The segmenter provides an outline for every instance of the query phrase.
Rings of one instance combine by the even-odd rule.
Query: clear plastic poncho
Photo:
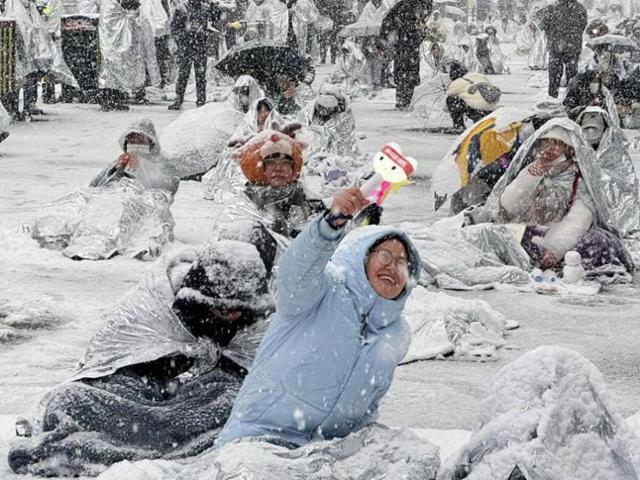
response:
[[[351,40],[346,40],[342,46],[334,67],[329,78],[329,82],[335,85],[339,85],[341,90],[351,98],[366,95],[371,91],[370,77],[367,59],[361,49]]]
[[[153,85],[159,85],[160,78],[155,57],[155,40],[149,23],[141,14],[139,9],[132,10],[124,9],[117,0],[101,0],[101,12],[99,26],[101,62],[101,70],[99,76],[99,87],[131,93],[145,86],[147,69]]]
[[[548,67],[548,57],[549,55],[546,36],[535,22],[531,22],[523,28],[528,28],[535,32],[533,36],[534,37],[534,41],[529,52],[527,60],[527,66],[532,70],[546,70]]]
[[[59,199],[45,207],[35,221],[30,234],[43,247],[62,251],[63,255],[70,258],[95,260],[108,259],[117,254],[139,258],[156,256],[164,245],[173,239],[174,220],[170,210],[171,197],[167,192],[160,190],[147,190],[139,183],[132,179],[123,179],[103,187],[88,189],[79,189]]]

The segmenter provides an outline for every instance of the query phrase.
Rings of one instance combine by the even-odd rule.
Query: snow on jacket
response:
[[[162,153],[159,141],[153,123],[146,118],[131,124],[122,134],[119,140],[121,148],[125,152],[125,141],[127,136],[133,133],[142,134],[151,139],[152,143],[149,155],[143,156],[137,153],[139,165],[135,171],[126,170],[126,175],[137,179],[146,189],[163,189],[173,196],[176,192],[180,181],[176,169]],[[116,161],[102,170],[90,183],[91,188],[108,184],[116,173]]]
[[[410,330],[401,313],[411,290],[411,282],[397,300],[386,300],[377,295],[368,282],[365,271],[365,258],[371,246],[379,239],[391,234],[400,236],[410,247],[410,274],[416,278],[420,269],[419,256],[407,235],[396,229],[388,227],[364,227],[356,230],[343,240],[344,232],[332,230],[323,218],[319,216],[292,243],[279,265],[276,313],[259,349],[256,359],[235,403],[231,416],[219,437],[219,445],[241,437],[274,436],[300,446],[318,438],[343,437],[376,418],[378,403],[390,386],[395,368],[406,354],[410,341]]]
[[[556,3],[544,8],[541,12],[541,28],[545,33],[547,37],[550,50],[559,52],[568,51],[573,51],[579,55],[582,47],[582,36],[587,24],[587,13],[585,7],[580,4],[577,0],[556,0]]]

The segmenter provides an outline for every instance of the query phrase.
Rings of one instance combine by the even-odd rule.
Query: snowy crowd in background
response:
[[[479,426],[463,449],[445,462],[430,443],[402,429],[388,429],[375,421],[398,364],[444,355],[475,360],[495,356],[513,325],[480,300],[439,306],[438,295],[426,290],[511,288],[518,291],[598,293],[603,284],[629,283],[640,262],[640,187],[625,129],[640,128],[640,6],[632,1],[474,2],[411,0],[354,2],[299,0],[204,1],[107,0],[59,1],[0,0],[0,28],[15,28],[15,43],[0,46],[11,54],[11,65],[0,65],[0,75],[11,75],[10,87],[0,91],[0,142],[10,137],[12,123],[43,114],[36,101],[96,103],[105,111],[118,111],[158,94],[177,111],[194,91],[196,108],[183,111],[159,135],[152,121],[141,117],[121,134],[119,158],[107,163],[89,184],[45,206],[28,230],[41,247],[59,251],[70,260],[108,260],[118,255],[155,262],[152,274],[122,297],[90,343],[73,377],[46,395],[34,415],[19,418],[8,462],[14,472],[41,475],[98,475],[119,462],[194,458],[157,478],[191,478],[217,469],[217,478],[232,479],[238,457],[246,479],[260,478],[265,468],[273,468],[273,478],[286,478],[289,466],[299,475],[317,474],[316,465],[330,464],[347,475],[321,478],[491,479],[500,478],[583,478],[597,471],[597,478],[631,479],[640,477],[640,442],[611,406],[601,374],[588,360],[569,350],[547,346],[528,353],[500,371],[482,404]],[[385,224],[384,202],[389,194],[401,195],[421,160],[404,155],[401,144],[387,143],[377,152],[360,152],[352,100],[371,100],[386,88],[395,88],[397,109],[425,120],[425,135],[451,135],[451,147],[432,175],[433,204],[449,214],[433,225],[417,222],[401,227]],[[174,240],[173,202],[183,180],[201,181],[203,197],[217,214],[214,234],[207,244],[165,253]],[[549,88],[546,100],[521,108],[505,107],[492,75],[509,75],[510,55],[526,56],[532,79]],[[423,316],[469,319],[443,322],[441,331],[424,328]],[[318,87],[315,66],[328,60],[335,65]],[[365,459],[375,455],[381,459],[371,471]],[[211,96],[211,83],[225,95]],[[67,41],[75,24],[76,42]]]

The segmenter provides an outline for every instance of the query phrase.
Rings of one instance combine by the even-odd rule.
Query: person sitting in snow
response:
[[[358,228],[345,237],[345,219],[353,216],[368,203],[358,188],[352,187],[341,191],[334,197],[331,209],[311,222],[293,242],[279,263],[276,309],[251,369],[234,404],[231,415],[218,438],[217,445],[224,445],[236,439],[255,437],[294,448],[316,440],[343,437],[376,421],[379,403],[391,384],[396,367],[406,354],[410,340],[410,330],[402,315],[405,304],[416,282],[421,266],[419,255],[408,236],[396,228],[372,226]]]
[[[259,133],[266,128],[270,128],[273,123],[281,124],[282,121],[272,101],[265,96],[253,102],[236,131],[227,144],[230,146],[240,146],[253,136]]]
[[[244,113],[247,113],[252,105],[258,100],[265,97],[265,93],[256,80],[252,77],[248,75],[241,75],[235,82],[228,100],[231,102],[235,109]]]
[[[266,316],[273,310],[273,300],[267,289],[265,266],[255,246],[240,241],[224,240],[210,244],[199,251],[188,250],[178,253],[153,274],[124,297],[91,341],[80,367],[71,380],[46,395],[41,404],[42,410],[34,423],[20,418],[16,431],[33,438],[12,446],[8,459],[10,467],[17,473],[35,473],[43,475],[94,475],[105,466],[124,460],[150,459],[163,457],[178,458],[195,455],[212,446],[218,430],[225,422],[266,326]]]
[[[160,189],[166,191],[173,197],[178,189],[180,180],[177,171],[167,158],[162,155],[161,149],[153,122],[147,118],[134,122],[124,131],[119,140],[123,152],[116,161],[104,168],[90,183],[89,187],[98,187],[107,185],[124,177],[135,178],[147,189]]]
[[[261,134],[246,143],[234,152],[234,156],[240,159],[240,169],[247,180],[244,193],[260,212],[267,213],[271,221],[270,228],[277,233],[292,238],[297,235],[313,214],[325,209],[323,201],[310,198],[299,178],[302,167],[302,146],[286,133],[272,130],[264,130]]]
[[[590,271],[606,265],[623,266],[628,270],[634,270],[617,233],[621,227],[620,219],[611,213],[600,184],[605,180],[593,150],[584,139],[578,125],[567,119],[553,119],[540,128],[518,152],[515,158],[492,192],[486,204],[499,223],[514,224],[514,235],[529,256],[533,265],[545,269],[559,267],[566,252],[574,250],[581,254],[585,270]]]

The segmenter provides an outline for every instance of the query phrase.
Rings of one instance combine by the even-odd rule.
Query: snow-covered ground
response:
[[[0,146],[0,298],[0,478],[14,478],[4,461],[12,434],[15,416],[31,411],[45,392],[67,378],[103,318],[117,299],[150,270],[151,264],[118,257],[108,261],[71,261],[59,253],[40,249],[23,229],[43,205],[87,183],[98,170],[119,154],[118,135],[133,120],[149,116],[160,132],[177,114],[166,110],[167,103],[133,108],[128,112],[101,113],[95,105],[45,105],[47,115],[27,124],[12,125],[11,137]],[[557,297],[499,291],[454,293],[464,298],[482,298],[508,319],[517,320],[522,326],[508,338],[510,349],[503,349],[497,362],[477,363],[448,360],[411,363],[398,368],[392,388],[380,407],[380,421],[393,427],[410,427],[443,448],[444,459],[466,440],[476,418],[478,404],[493,373],[520,354],[540,345],[556,345],[571,348],[585,355],[601,370],[607,382],[612,403],[623,416],[630,417],[640,410],[640,321],[640,297],[637,285],[606,288],[599,296],[585,300],[564,300]],[[424,121],[394,110],[393,91],[387,91],[372,101],[356,101],[354,108],[359,131],[368,134],[359,144],[364,151],[374,151],[384,142],[395,141],[420,162],[417,183],[389,200],[383,219],[387,224],[418,220],[430,224],[443,213],[434,213],[429,181],[430,174],[454,138],[419,131]],[[212,205],[203,199],[200,183],[182,182],[172,209],[176,220],[176,244],[205,242],[212,227]],[[526,86],[530,73],[521,62],[512,64],[512,75],[491,78],[504,90],[504,105],[531,107],[543,92]],[[28,308],[38,325],[25,325],[23,313]],[[638,415],[630,423],[640,431]],[[327,71],[320,68],[320,77]]]

